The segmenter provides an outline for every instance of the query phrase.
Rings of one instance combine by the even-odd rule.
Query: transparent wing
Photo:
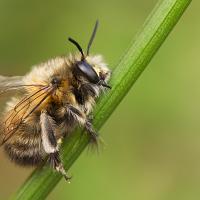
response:
[[[23,83],[22,80],[23,77],[21,76],[11,76],[13,77],[1,76],[0,74],[0,95],[2,95],[8,92],[17,90],[21,88],[22,88]]]
[[[24,84],[23,80],[23,76],[11,76],[13,77],[1,76],[0,74],[0,97],[6,95],[11,92],[22,91],[26,88],[29,87],[39,87],[37,88],[46,87],[43,85],[35,84],[30,85]]]
[[[16,84],[20,84],[22,81],[22,76],[10,76],[12,77],[5,76],[1,76],[0,74],[0,87],[4,85],[8,85],[7,86]]]
[[[4,130],[3,131],[3,140],[1,145],[5,143],[8,139],[12,137],[12,136],[18,129],[27,118],[40,107],[41,104],[52,94],[53,88],[49,86],[46,86],[39,88],[32,93],[26,96],[9,112],[4,122],[3,123]]]
[[[0,99],[1,101],[1,97],[8,97],[12,94],[14,93],[14,95],[19,92],[23,92],[21,101],[11,110],[8,112],[5,121],[1,121],[2,130],[1,130],[3,138],[1,136],[2,141],[0,145],[0,146],[8,140],[18,129],[25,120],[42,104],[51,93],[53,89],[49,86],[35,84],[33,85],[25,85],[23,81],[23,77],[21,76],[15,76],[11,77],[1,76],[0,74]],[[32,93],[28,93],[25,89],[30,88],[28,87],[32,87]]]

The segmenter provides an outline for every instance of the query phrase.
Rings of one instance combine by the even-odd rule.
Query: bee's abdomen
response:
[[[6,144],[4,149],[11,160],[15,162],[15,163],[19,165],[30,166],[28,165],[32,166],[40,164],[43,160],[44,159],[42,155],[40,154],[39,149],[34,148],[29,146],[27,145],[23,146],[18,144]]]
[[[46,156],[46,155],[42,147],[41,140],[41,136],[39,130],[37,131],[36,127],[32,127],[32,128],[28,125],[24,124],[13,136],[10,141],[9,139],[4,146],[4,149],[6,153],[11,160],[12,161],[19,165],[27,166],[31,166],[38,165],[44,161]]]

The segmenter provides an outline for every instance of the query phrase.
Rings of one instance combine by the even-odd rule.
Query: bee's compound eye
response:
[[[100,80],[99,77],[93,68],[85,61],[80,61],[82,62],[77,63],[77,66],[80,71],[84,77],[85,76],[91,83],[97,84]]]
[[[51,82],[53,85],[58,85],[62,82],[61,81],[58,77],[54,77]]]

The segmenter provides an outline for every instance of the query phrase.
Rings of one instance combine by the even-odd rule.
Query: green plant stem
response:
[[[98,103],[94,115],[95,116],[94,123],[96,129],[99,130],[122,100],[148,64],[173,28],[191,1],[192,0],[163,0],[158,3],[153,11],[148,18],[140,32],[135,38],[135,39],[128,50],[124,55],[114,71],[112,77],[110,84],[113,86],[112,90],[102,97]],[[19,199],[28,200],[32,199],[36,200],[43,199],[52,191],[61,178],[60,174],[54,173],[48,166],[43,166],[33,172],[33,173],[15,195],[12,199]],[[66,141],[63,147],[63,159],[66,169],[69,169],[75,161],[81,154],[88,144],[89,140],[86,134],[83,134],[79,129]]]

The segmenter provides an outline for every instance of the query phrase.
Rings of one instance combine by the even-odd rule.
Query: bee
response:
[[[52,168],[63,175],[66,180],[69,180],[70,178],[64,168],[60,154],[61,143],[65,137],[69,135],[76,126],[79,125],[84,128],[91,138],[91,141],[96,142],[98,134],[94,130],[90,116],[96,101],[100,94],[107,88],[111,88],[108,84],[111,72],[100,55],[90,56],[90,49],[95,37],[98,25],[98,20],[96,23],[85,54],[78,42],[71,38],[68,38],[69,42],[76,46],[79,52],[68,56],[64,56],[56,57],[33,67],[32,71],[24,76],[18,76],[10,77],[0,76],[0,96],[10,94],[14,95],[7,103],[5,110],[2,114],[0,128],[1,144],[4,148],[5,152],[12,161],[19,165],[26,166],[37,166],[48,160]]]

